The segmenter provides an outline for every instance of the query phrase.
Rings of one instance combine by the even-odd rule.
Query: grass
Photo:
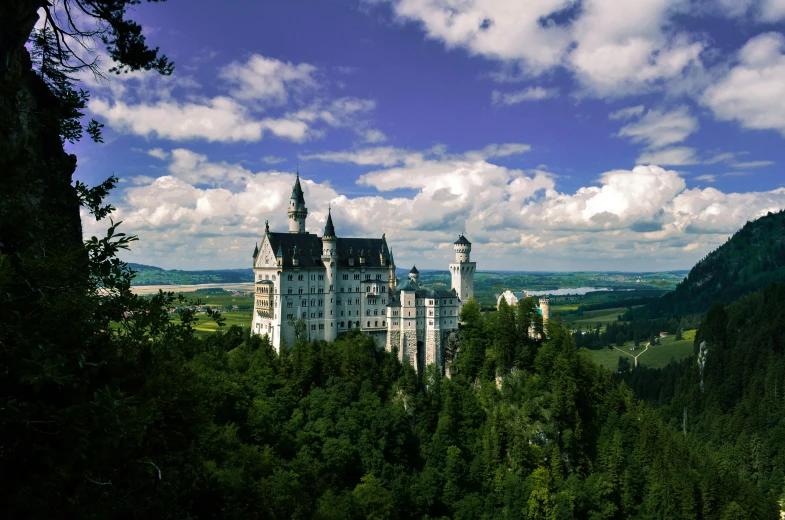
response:
[[[618,367],[618,362],[619,358],[625,355],[615,349],[602,348],[604,349],[595,350],[583,349],[589,353],[594,362],[604,367],[612,372],[616,372]],[[632,357],[629,357],[631,364],[633,363]]]
[[[594,325],[599,322],[602,323],[614,322],[618,320],[618,315],[623,314],[626,310],[625,306],[620,308],[604,309],[601,310],[585,311],[583,315],[579,315],[562,316],[562,322],[566,325]],[[551,315],[555,316],[556,312],[552,310]]]
[[[649,348],[645,355],[639,357],[639,364],[645,365],[651,368],[663,368],[672,360],[678,361],[687,357],[693,354],[693,343],[696,331],[694,330],[684,331],[682,340],[676,341],[674,336],[669,336],[660,339],[660,344]]]
[[[628,342],[622,347],[617,347],[630,354],[630,365],[634,364],[633,356],[640,354],[638,361],[639,365],[644,365],[650,368],[663,368],[673,360],[679,361],[693,354],[693,344],[696,330],[684,331],[682,340],[676,341],[674,336],[669,336],[660,339],[660,344],[651,346],[642,354],[642,347],[632,351],[633,342]],[[626,355],[615,348],[610,349],[606,348],[594,350],[587,350],[595,362],[613,372],[617,372],[618,364],[618,357]]]
[[[220,327],[220,330],[224,330],[233,325],[238,325],[242,327],[251,327],[251,312],[247,311],[241,312],[229,312],[221,311],[221,316],[225,318],[224,327]],[[196,317],[200,320],[194,326],[196,336],[204,336],[215,332],[219,330],[219,326],[204,313],[197,313]],[[177,323],[177,317],[172,320]]]

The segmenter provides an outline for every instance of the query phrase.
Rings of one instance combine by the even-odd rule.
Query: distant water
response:
[[[635,289],[617,289],[607,288],[585,287],[580,287],[576,288],[562,288],[553,290],[537,291],[526,291],[529,296],[537,296],[550,295],[554,296],[573,295],[584,295],[590,292],[602,291],[621,290],[625,290],[630,291]]]

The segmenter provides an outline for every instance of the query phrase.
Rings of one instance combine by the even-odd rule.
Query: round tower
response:
[[[304,196],[299,177],[299,171],[297,171],[296,180],[293,189],[288,210],[289,224],[289,233],[305,233],[305,225],[308,211],[305,205]]]
[[[334,341],[337,336],[336,318],[337,304],[336,306],[337,266],[337,239],[331,215],[331,209],[328,209],[328,215],[322,239],[322,254],[321,258],[325,268],[324,295],[324,339],[328,341]]]
[[[419,272],[416,267],[417,266],[413,266],[413,267],[409,273],[409,276],[410,280],[417,284],[419,284]]]
[[[549,319],[549,299],[546,295],[545,297],[539,299],[539,305],[542,312],[543,324],[547,324]]]
[[[462,233],[454,244],[455,261],[449,264],[449,268],[451,275],[451,285],[461,302],[465,303],[468,299],[473,297],[474,274],[476,269],[476,262],[470,262],[471,244]]]

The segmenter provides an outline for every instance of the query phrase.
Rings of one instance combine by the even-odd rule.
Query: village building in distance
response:
[[[419,271],[414,266],[407,278],[398,282],[393,254],[387,244],[385,234],[380,238],[344,238],[337,235],[330,211],[322,237],[306,232],[305,224],[308,213],[298,173],[293,189],[288,211],[289,232],[273,232],[266,223],[262,243],[255,248],[253,258],[255,293],[252,334],[267,335],[277,352],[285,344],[294,344],[297,332],[310,341],[319,340],[333,341],[342,332],[358,329],[374,338],[378,346],[397,353],[401,361],[408,360],[420,374],[427,364],[436,364],[445,370],[449,336],[457,331],[461,307],[473,295],[476,264],[470,260],[471,244],[462,233],[454,244],[455,260],[448,265],[451,276],[451,289],[435,291],[419,287]]]

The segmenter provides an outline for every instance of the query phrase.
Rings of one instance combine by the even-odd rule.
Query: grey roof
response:
[[[335,237],[336,235],[333,223],[331,216],[331,212],[328,208],[328,215],[326,223],[324,230],[323,236]]]
[[[410,273],[417,274],[419,274],[419,272],[416,267],[417,266],[413,266],[413,267],[410,271]]]
[[[457,298],[457,293],[453,290],[441,290],[421,289],[416,283],[409,279],[402,281],[390,296],[390,301],[386,307],[401,307],[400,297],[400,293],[402,290],[409,291],[415,291],[415,298],[429,298],[433,299],[452,298]]]
[[[299,172],[298,170],[295,183],[293,189],[291,199],[295,199],[299,203],[305,205],[303,190],[302,190],[299,176]]]
[[[321,257],[323,247],[322,238],[314,234],[308,233],[292,233],[270,232],[268,236],[273,250],[280,250],[281,254],[283,267],[293,267],[292,259],[296,248],[299,267],[324,267]],[[365,258],[364,267],[382,267],[380,255],[381,250],[389,252],[385,239],[363,238],[336,238],[338,267],[349,267],[349,258],[354,258],[354,267],[359,267],[361,253]],[[385,259],[389,263],[389,256]]]
[[[457,245],[471,245],[471,242],[468,241],[462,233],[454,244]]]

